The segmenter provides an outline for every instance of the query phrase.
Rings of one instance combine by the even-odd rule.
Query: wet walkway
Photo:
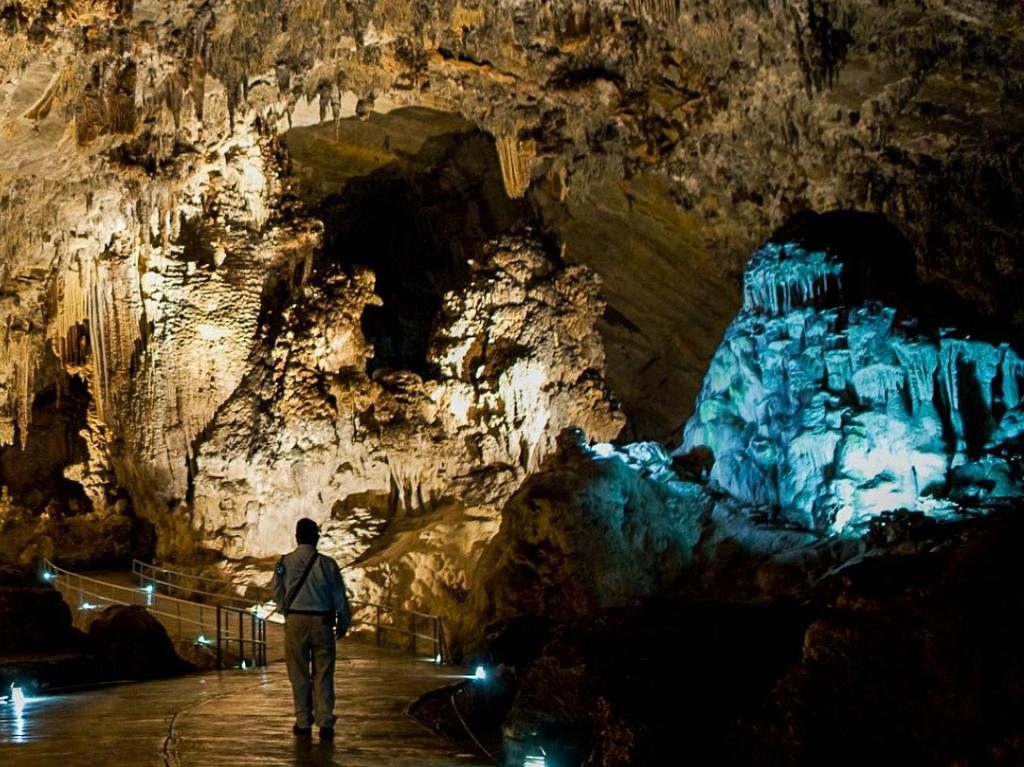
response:
[[[171,680],[130,684],[59,696],[29,699],[18,717],[13,703],[0,704],[0,764],[4,767],[102,767],[109,765],[158,765],[162,767],[207,767],[224,764],[233,767],[312,766],[377,767],[451,767],[489,764],[473,754],[465,753],[405,715],[406,706],[426,691],[452,683],[457,672],[367,644],[345,641],[339,644],[337,675],[337,734],[333,743],[319,741],[315,733],[312,738],[295,738],[290,731],[292,721],[290,689],[284,664],[276,663],[265,669],[197,675]]]

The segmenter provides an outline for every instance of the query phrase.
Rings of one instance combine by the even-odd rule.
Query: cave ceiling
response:
[[[1024,11],[1018,3],[957,0],[942,3],[850,1],[757,3],[624,0],[529,2],[350,3],[260,0],[177,2],[146,0],[0,1],[0,346],[0,444],[23,442],[38,393],[57,387],[61,370],[87,382],[103,430],[133,458],[119,469],[122,483],[160,482],[179,489],[161,498],[171,504],[190,493],[207,430],[250,370],[276,294],[340,241],[353,238],[360,209],[345,196],[396,183],[417,212],[410,225],[436,246],[426,278],[439,311],[445,291],[466,284],[465,263],[508,227],[531,226],[561,264],[586,266],[601,277],[603,361],[607,383],[627,418],[624,436],[670,439],[688,416],[708,362],[739,302],[739,274],[754,247],[790,217],[806,210],[856,209],[883,213],[908,239],[916,252],[918,277],[962,299],[1016,341],[1024,334],[1020,248],[1024,227]],[[369,246],[341,261],[376,272],[378,295],[398,268]],[[373,307],[372,281],[355,290],[354,305]],[[416,368],[401,349],[391,359],[398,367]]]

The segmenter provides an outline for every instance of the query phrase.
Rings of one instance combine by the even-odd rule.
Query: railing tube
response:
[[[222,659],[221,634],[222,627],[221,608],[218,604],[216,607],[216,654],[217,666],[219,670],[223,668]]]

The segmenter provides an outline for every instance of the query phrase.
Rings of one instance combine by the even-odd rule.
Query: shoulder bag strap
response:
[[[281,608],[281,612],[286,614],[294,600],[304,585],[319,554],[315,551],[306,566],[299,580],[287,595]]]

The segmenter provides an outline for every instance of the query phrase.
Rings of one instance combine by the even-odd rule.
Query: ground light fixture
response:
[[[26,703],[27,699],[23,689],[12,682],[9,696],[6,697],[10,701],[14,708],[16,716],[20,717]]]
[[[546,761],[546,753],[542,747],[537,746],[537,747],[532,748],[529,754],[525,755],[522,767],[550,767]]]
[[[473,679],[480,681],[486,681],[488,677],[487,671],[484,666],[478,665],[475,670],[473,675]]]

